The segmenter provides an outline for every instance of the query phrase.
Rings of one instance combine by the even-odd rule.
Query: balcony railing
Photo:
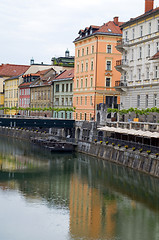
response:
[[[116,66],[128,66],[129,63],[127,59],[120,59],[122,60],[117,60],[116,62]]]
[[[101,104],[97,104],[97,110],[107,110],[109,108],[114,109],[112,108],[118,109],[119,108],[119,104],[113,103],[109,104],[99,103]]]
[[[126,86],[127,86],[127,83],[124,81],[115,81],[115,87]]]
[[[127,39],[122,39],[117,41],[117,46],[126,45],[130,44],[129,43],[129,40]]]

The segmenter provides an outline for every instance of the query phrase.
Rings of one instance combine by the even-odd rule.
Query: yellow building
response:
[[[20,83],[19,84],[20,79],[19,81],[19,76],[11,78],[5,80],[5,92],[4,96],[5,100],[4,103],[4,107],[15,108],[13,107],[18,107],[18,87]],[[14,109],[10,110],[5,110],[4,112],[5,114],[9,114],[13,115],[17,113],[18,112]]]
[[[22,65],[7,64],[3,64],[1,65],[0,66],[0,107],[11,107],[16,106],[17,98],[16,93],[17,88],[17,84],[19,84],[19,76],[26,72],[30,66]],[[5,88],[7,89],[7,93],[5,93]],[[10,83],[13,81],[15,83]],[[13,114],[15,113],[14,111]]]

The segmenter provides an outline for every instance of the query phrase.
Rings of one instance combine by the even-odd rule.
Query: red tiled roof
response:
[[[19,88],[24,87],[28,87],[34,82],[25,82],[21,84],[20,83]]]
[[[74,69],[70,69],[72,70],[65,70],[55,78],[58,79],[66,79],[69,78],[67,79],[74,78]]]
[[[149,59],[152,60],[159,59],[159,52],[158,52]]]
[[[0,76],[11,77],[18,76],[24,73],[28,70],[30,66],[25,65],[21,65],[7,64],[3,64],[1,65],[0,66]]]
[[[44,75],[51,70],[53,69],[51,68],[47,69],[41,71],[38,71],[37,74]]]
[[[108,21],[110,22],[106,23],[99,28],[96,32],[96,33],[100,32],[103,33],[107,33],[112,34],[110,33],[115,34],[122,34],[122,32],[118,24],[117,26],[114,22],[115,21]]]
[[[121,23],[121,28],[122,28],[131,24],[136,21],[146,17],[148,17],[154,13],[157,12],[158,14],[159,10],[159,7],[158,7],[154,9],[152,9],[152,10],[147,12],[143,14],[138,16],[139,17],[133,18],[132,18],[128,21],[122,24]]]
[[[93,35],[100,34],[117,35],[122,35],[122,32],[120,28],[120,25],[124,23],[119,21],[117,25],[114,21],[110,21],[106,23],[101,26],[98,26],[92,25],[88,28],[83,29],[85,30],[81,30],[80,29],[79,34],[87,33],[86,32],[91,30],[89,29],[94,29],[93,33],[91,34],[90,34],[83,36],[82,34],[82,38],[85,38]],[[77,41],[81,39],[80,35],[79,37],[78,37],[74,40]]]

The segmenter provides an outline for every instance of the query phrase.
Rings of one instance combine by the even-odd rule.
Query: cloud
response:
[[[25,64],[29,62],[29,56],[35,58],[35,61],[45,61],[50,62],[50,57],[55,55],[58,56],[64,55],[65,48],[70,48],[72,55],[74,52],[74,47],[73,40],[77,37],[79,29],[81,29],[93,24],[97,25],[101,25],[105,22],[112,20],[114,16],[119,16],[120,21],[126,21],[133,17],[140,15],[144,12],[144,0],[140,1],[136,0],[113,0],[109,1],[103,0],[62,0],[54,1],[56,0],[13,0],[0,0],[0,23],[1,35],[0,42],[1,62],[8,62],[7,58],[9,55],[9,60],[15,62]],[[155,5],[157,4],[158,0],[155,0]]]

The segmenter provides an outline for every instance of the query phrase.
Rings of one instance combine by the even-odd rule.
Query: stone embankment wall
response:
[[[92,156],[100,158],[105,160],[131,168],[145,173],[156,177],[159,177],[159,159],[155,156],[157,155],[153,154],[148,155],[148,154],[143,152],[141,153],[138,151],[134,151],[130,149],[120,148],[116,146],[106,145],[107,144],[93,143],[79,142],[78,145],[78,150],[79,152],[88,154]]]
[[[23,129],[17,129],[9,127],[10,128],[6,127],[0,127],[0,135],[5,135],[5,136],[17,138],[27,140],[31,140],[31,138],[42,137],[46,137],[50,134],[40,133],[42,132],[31,131]]]

